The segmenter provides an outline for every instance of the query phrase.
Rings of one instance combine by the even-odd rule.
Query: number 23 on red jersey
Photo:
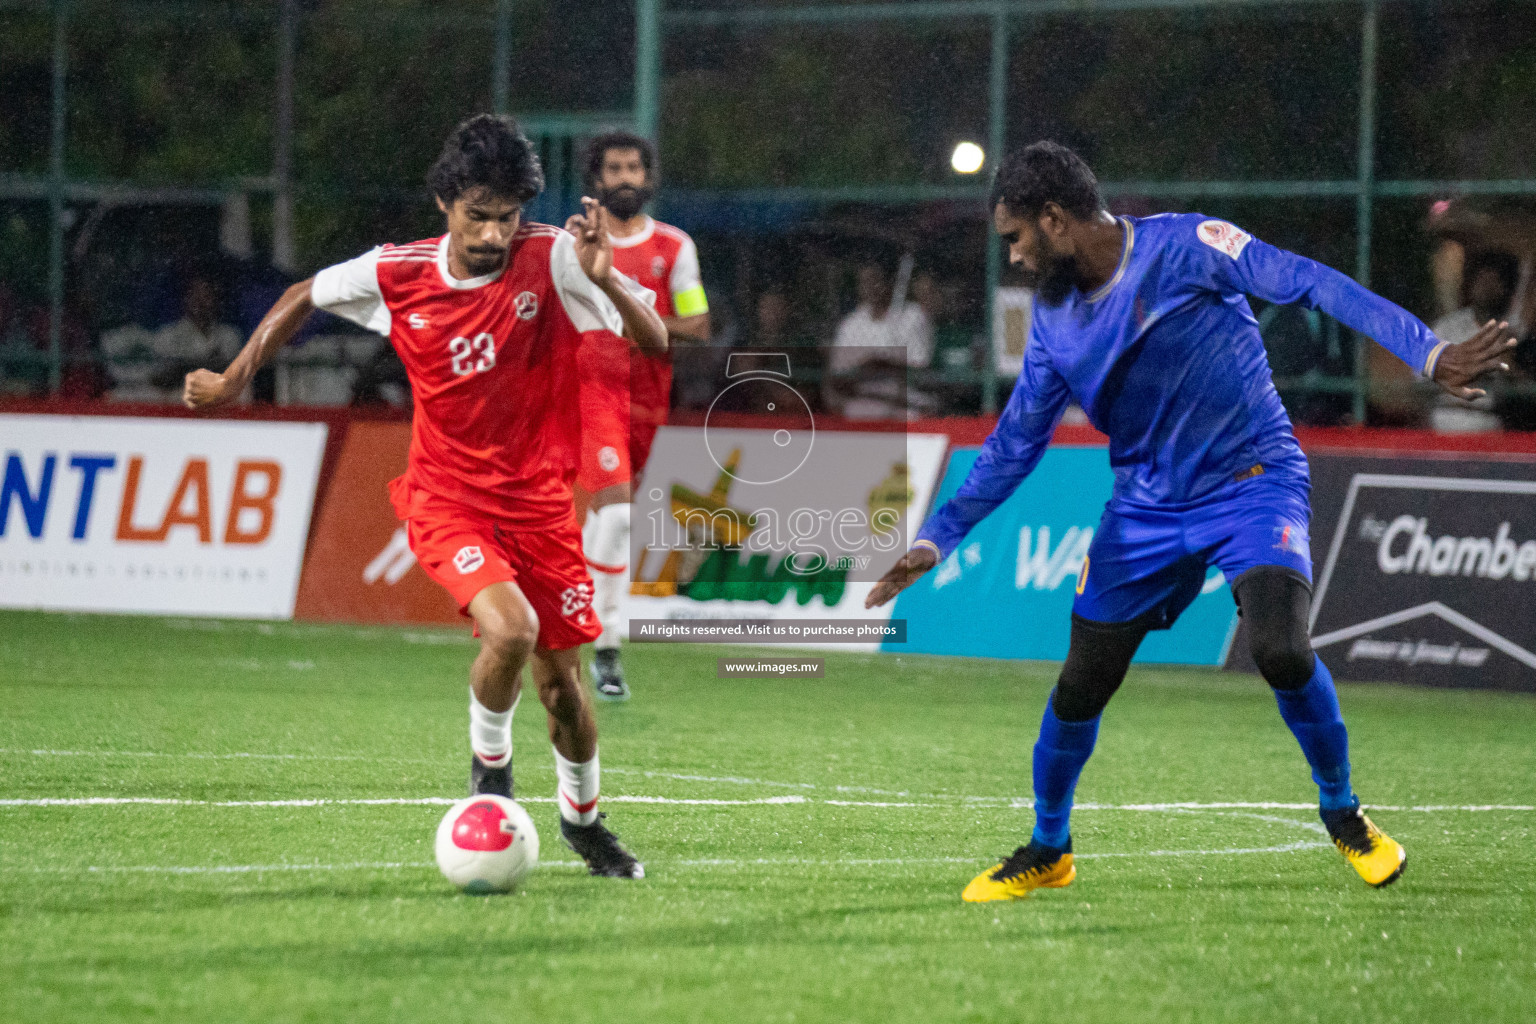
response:
[[[448,343],[448,349],[451,359],[450,367],[454,374],[461,377],[486,371],[496,366],[496,347],[493,335],[488,332],[481,332],[472,338],[456,337]]]

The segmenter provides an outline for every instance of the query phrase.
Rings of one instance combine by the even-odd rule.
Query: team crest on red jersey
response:
[[[458,573],[466,575],[482,567],[485,561],[481,548],[477,546],[465,546],[456,553],[453,560]]]
[[[657,255],[651,260],[651,273],[653,277],[660,278],[666,274],[667,268],[667,264],[664,257]]]
[[[514,302],[515,311],[518,318],[524,321],[531,321],[538,314],[538,298],[532,291],[523,291],[516,296]]]

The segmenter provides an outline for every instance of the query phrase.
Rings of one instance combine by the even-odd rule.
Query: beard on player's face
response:
[[[1024,266],[1022,275],[1025,286],[1034,289],[1037,299],[1048,306],[1057,306],[1066,300],[1076,284],[1076,266],[1072,257],[1058,253],[1050,247],[1043,235],[1037,232],[1029,248],[1029,257],[1034,266],[1033,270]]]
[[[464,264],[476,277],[498,270],[504,262],[507,254],[507,248],[466,245],[464,251]]]
[[[448,215],[450,232],[465,268],[473,276],[483,276],[500,270],[505,262],[511,237],[520,224],[521,204],[482,192],[475,192],[455,200],[451,208],[443,207]]]
[[[625,182],[601,189],[600,202],[612,215],[620,220],[626,221],[638,215],[654,195],[654,190],[647,186]]]

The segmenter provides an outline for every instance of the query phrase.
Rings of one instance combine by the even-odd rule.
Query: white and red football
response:
[[[456,802],[442,818],[436,833],[435,852],[437,863],[444,876],[457,887],[469,893],[506,892],[538,864],[539,838],[531,818],[521,806],[511,799],[495,795],[479,795]]]

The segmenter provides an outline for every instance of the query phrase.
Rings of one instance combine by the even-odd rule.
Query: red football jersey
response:
[[[416,492],[461,503],[485,514],[521,526],[552,524],[570,517],[581,430],[576,353],[584,335],[620,335],[623,323],[616,308],[580,268],[571,234],[553,226],[528,223],[514,235],[503,270],[471,280],[456,280],[447,269],[448,236],[400,246],[386,246],[316,274],[312,291],[315,304],[389,337],[405,366],[416,404],[407,473],[390,484],[397,512],[405,519]]]
[[[647,217],[647,226],[635,235],[613,239],[615,268],[656,295],[655,309],[663,317],[691,316],[707,312],[707,303],[702,286],[696,247],[687,234],[676,228]],[[657,354],[636,352],[632,359],[631,382],[631,422],[637,424],[665,424],[669,407],[672,372],[670,350]]]

